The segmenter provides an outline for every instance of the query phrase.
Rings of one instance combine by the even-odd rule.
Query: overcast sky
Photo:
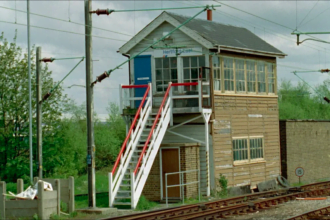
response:
[[[183,7],[198,5],[215,4],[223,5],[213,13],[213,20],[218,22],[247,28],[263,39],[288,55],[285,59],[278,59],[278,79],[288,79],[295,83],[299,80],[291,72],[300,68],[314,70],[330,67],[330,44],[308,41],[299,46],[296,45],[296,37],[290,33],[297,28],[301,32],[322,31],[330,31],[328,17],[330,6],[330,1],[224,1],[223,3],[248,12],[257,16],[267,19],[280,25],[269,22],[238,10],[233,9],[220,3],[208,1],[93,1],[92,5],[93,9],[135,9],[142,8]],[[75,34],[43,29],[31,28],[31,45],[42,46],[42,57],[59,57],[84,56],[84,26],[71,23],[68,21],[84,23],[84,2],[80,0],[74,1],[30,1],[30,12],[58,18],[66,21],[46,18],[30,14],[31,25],[79,33]],[[94,78],[105,71],[111,69],[127,59],[116,52],[123,44],[161,13],[161,11],[148,12],[114,13],[108,16],[101,16],[93,15],[93,26],[116,32],[124,33],[125,35],[97,29],[93,29],[93,35],[105,38],[93,38]],[[13,39],[16,28],[18,32],[17,43],[23,48],[27,48],[27,33],[26,26],[16,24],[26,24],[26,13],[18,12],[1,7],[6,7],[26,11],[26,1],[18,0],[0,1],[0,31],[4,33],[9,42]],[[94,97],[94,103],[95,111],[99,114],[106,114],[106,107],[109,102],[118,102],[118,84],[128,84],[128,64],[122,68],[112,73],[111,77],[103,81],[95,86]],[[79,104],[85,102],[85,90],[81,87],[66,88],[73,84],[85,85],[85,63],[83,62],[64,82],[65,92]],[[61,80],[79,60],[56,61],[48,65],[53,72],[54,80]],[[300,75],[313,85],[321,84],[329,75],[318,73],[305,73]],[[171,12],[186,15],[193,15],[201,9],[191,9],[189,10],[176,10]],[[330,35],[313,35],[323,40],[330,41]],[[206,13],[202,13],[198,18],[206,19]],[[301,36],[302,40],[308,36]],[[13,23],[4,23],[4,21]]]

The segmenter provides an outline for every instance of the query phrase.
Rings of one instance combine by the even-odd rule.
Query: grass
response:
[[[140,198],[136,208],[136,210],[141,211],[146,210],[150,210],[148,209],[154,208],[158,206],[159,206],[159,204],[155,202],[147,200],[145,197],[145,196],[142,195]]]
[[[110,169],[103,169],[95,172],[95,186],[96,192],[108,192],[108,172],[110,172]],[[83,175],[75,179],[75,193],[76,195],[81,194],[87,194],[88,192],[88,178],[87,174],[85,175]]]

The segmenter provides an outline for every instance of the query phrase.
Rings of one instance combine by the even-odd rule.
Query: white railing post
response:
[[[152,95],[152,83],[150,83],[148,84],[150,88],[149,92],[149,96],[151,109],[152,109],[152,100],[153,96]]]
[[[131,175],[131,208],[134,209],[135,209],[135,200],[134,196],[135,192],[134,181],[134,172],[132,172]]]
[[[122,84],[120,84],[119,87],[119,106],[121,114],[123,114],[123,110],[122,95]]]
[[[108,176],[109,180],[109,207],[112,207],[112,184],[113,186],[112,181],[112,172],[110,172]]]
[[[169,93],[170,109],[170,126],[173,126],[173,89],[170,83],[169,82],[169,86],[171,86]]]
[[[202,81],[200,80],[198,80],[198,93],[199,99],[198,97],[199,103],[199,111],[202,112],[202,100],[203,102],[202,95],[203,95],[202,92]]]
[[[200,200],[200,194],[201,196],[200,191],[200,171],[198,168],[198,188],[199,202]]]

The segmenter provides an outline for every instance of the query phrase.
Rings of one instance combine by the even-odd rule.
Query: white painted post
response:
[[[183,186],[183,205],[184,203],[184,185]],[[184,183],[183,179],[184,181],[183,175],[183,171],[181,174],[182,175],[182,179],[183,185]]]
[[[123,110],[122,95],[122,84],[120,84],[119,87],[119,105],[121,114],[123,114]]]
[[[173,126],[173,89],[171,85],[171,82],[169,82],[169,86],[171,87],[169,93],[170,109],[170,126]]]
[[[112,179],[112,173],[111,171],[108,175],[109,183],[109,207],[112,207],[113,206],[112,201],[112,184],[113,186]]]
[[[209,154],[209,129],[208,124],[211,114],[210,112],[203,112],[203,117],[205,125],[205,142],[207,165],[207,180],[208,184],[207,191],[207,196],[210,196],[210,171]]]
[[[152,83],[150,83],[148,84],[150,88],[149,93],[149,97],[150,101],[151,111],[152,111],[152,97],[153,99],[152,92]],[[151,113],[152,113],[153,112],[151,112]]]
[[[135,192],[134,185],[135,185],[134,183],[135,175],[134,177],[134,172],[132,172],[131,175],[131,208],[134,209],[135,209],[135,200],[134,196]]]
[[[200,195],[201,197],[200,190],[200,171],[198,168],[198,188],[199,202],[200,200]]]
[[[200,80],[198,80],[198,89],[199,103],[199,111],[202,112],[202,81]]]
[[[70,197],[69,204],[69,213],[71,213],[75,211],[75,198],[74,194],[75,196],[74,189],[74,177],[71,176],[68,178],[69,182],[69,199]]]
[[[165,181],[166,195],[166,205],[168,208],[168,194],[167,181],[167,174],[165,174]]]

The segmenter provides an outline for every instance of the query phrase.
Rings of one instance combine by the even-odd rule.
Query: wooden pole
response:
[[[96,206],[95,191],[95,153],[93,121],[93,88],[92,84],[93,78],[92,55],[92,36],[91,38],[92,30],[92,19],[90,11],[92,10],[91,0],[85,0],[85,35],[86,71],[86,98],[87,120],[87,158],[88,180],[88,201],[89,207],[93,208]]]

